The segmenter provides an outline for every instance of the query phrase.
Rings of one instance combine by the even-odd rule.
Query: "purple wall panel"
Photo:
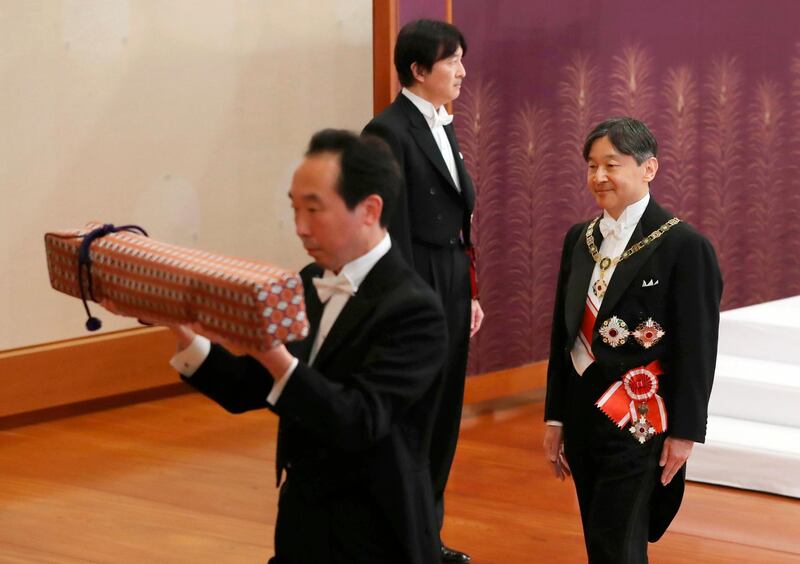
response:
[[[481,297],[487,316],[483,330],[472,341],[470,372],[485,372],[547,358],[553,298],[562,240],[568,226],[599,213],[585,185],[585,165],[579,153],[583,138],[592,126],[605,117],[628,114],[647,122],[660,142],[660,169],[651,191],[658,201],[705,233],[716,246],[725,279],[724,309],[800,294],[800,28],[800,5],[793,0],[723,0],[655,2],[587,0],[497,0],[488,7],[484,0],[459,0],[454,3],[454,20],[468,39],[467,78],[460,98],[455,102],[456,125],[466,162],[476,181],[478,200],[474,221],[478,248]]]
[[[444,0],[400,0],[398,8],[399,12],[398,17],[400,27],[409,22],[418,19],[432,19],[445,20],[445,4]]]

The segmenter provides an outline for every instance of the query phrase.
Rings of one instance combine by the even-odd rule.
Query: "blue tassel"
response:
[[[93,332],[99,330],[102,326],[102,321],[98,318],[91,315],[88,305],[83,283],[84,273],[87,279],[88,294],[92,301],[96,301],[93,292],[93,286],[91,272],[92,261],[90,255],[90,247],[93,241],[108,234],[115,233],[121,231],[137,231],[145,236],[149,236],[145,230],[138,226],[134,225],[127,225],[116,227],[112,224],[105,224],[102,226],[94,229],[85,235],[78,252],[78,284],[82,302],[88,318],[85,324],[86,329]]]

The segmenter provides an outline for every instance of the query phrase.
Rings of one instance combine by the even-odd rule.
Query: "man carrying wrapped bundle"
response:
[[[431,563],[439,561],[437,529],[427,460],[437,380],[446,350],[446,329],[441,305],[432,290],[408,267],[385,229],[402,182],[396,162],[382,140],[327,129],[314,135],[302,164],[295,171],[289,195],[294,212],[297,235],[315,262],[301,271],[310,332],[307,339],[247,356],[237,356],[183,325],[169,327],[177,335],[179,352],[170,362],[191,385],[233,413],[268,407],[280,417],[277,453],[278,484],[286,473],[281,489],[272,563]]]

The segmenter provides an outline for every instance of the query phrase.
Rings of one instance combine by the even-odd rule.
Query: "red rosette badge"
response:
[[[667,415],[663,400],[657,393],[659,384],[658,377],[662,372],[659,361],[654,361],[646,366],[642,366],[631,369],[622,376],[621,380],[613,384],[596,402],[596,406],[620,428],[624,428],[628,423],[632,423],[629,430],[633,437],[641,443],[645,442],[656,434],[664,432],[667,428]]]

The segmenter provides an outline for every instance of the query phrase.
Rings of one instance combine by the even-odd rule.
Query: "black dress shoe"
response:
[[[441,549],[441,556],[442,562],[454,562],[467,563],[471,561],[471,557],[467,554],[450,548],[442,544]]]

